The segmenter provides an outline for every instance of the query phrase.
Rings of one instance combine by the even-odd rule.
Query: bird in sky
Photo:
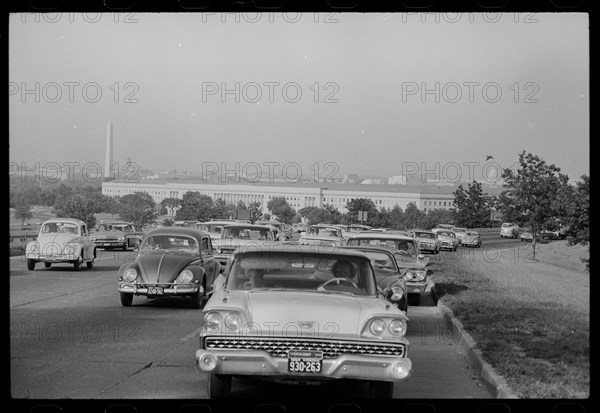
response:
[[[488,155],[486,158],[486,162],[487,161],[491,159],[494,159],[493,156]]]

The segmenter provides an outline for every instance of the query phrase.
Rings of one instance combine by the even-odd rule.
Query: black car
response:
[[[210,235],[197,229],[184,227],[163,227],[147,232],[139,247],[135,261],[123,264],[118,271],[118,290],[120,294],[121,304],[126,307],[132,305],[133,295],[142,295],[152,298],[168,296],[178,296],[191,297],[192,308],[202,308],[207,300],[214,281],[221,271],[221,266],[214,256]]]

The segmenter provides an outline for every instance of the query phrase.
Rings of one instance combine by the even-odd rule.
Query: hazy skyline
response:
[[[200,171],[203,163],[249,164],[297,163],[305,174],[314,173],[314,165],[335,164],[339,174],[402,175],[404,164],[417,164],[431,170],[454,163],[479,171],[489,154],[502,168],[513,165],[523,149],[559,166],[572,179],[589,173],[589,27],[588,14],[403,14],[193,14],[66,14],[60,15],[13,14],[9,20],[9,161],[28,162],[95,162],[104,166],[106,127],[111,120],[114,132],[114,158],[118,163],[130,158],[143,167],[158,170],[172,168]]]

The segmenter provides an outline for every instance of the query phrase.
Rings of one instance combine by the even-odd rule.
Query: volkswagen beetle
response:
[[[36,241],[29,242],[26,248],[26,252],[27,266],[29,270],[34,270],[37,262],[44,262],[46,269],[57,263],[69,263],[73,265],[75,270],[79,270],[81,266],[84,262],[89,270],[93,267],[96,254],[95,244],[90,239],[86,223],[78,219],[68,218],[57,218],[48,220],[41,225]]]
[[[202,308],[208,297],[208,292],[217,276],[221,271],[221,266],[214,257],[211,241],[209,234],[194,228],[184,227],[162,227],[147,232],[142,241],[134,262],[125,263],[118,269],[118,291],[120,295],[121,304],[127,307],[131,305],[134,295],[142,295],[152,298],[168,296],[176,296],[191,297],[192,308]]]

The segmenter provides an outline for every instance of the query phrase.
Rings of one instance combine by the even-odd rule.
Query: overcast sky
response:
[[[129,157],[142,167],[158,170],[173,168],[201,171],[202,163],[240,163],[297,162],[304,174],[313,173],[315,164],[335,163],[339,172],[390,176],[402,174],[402,164],[414,163],[435,171],[435,165],[485,163],[488,154],[504,168],[513,165],[522,149],[539,155],[573,178],[589,173],[589,35],[587,14],[439,14],[417,15],[385,14],[248,14],[233,15],[173,14],[93,14],[11,15],[9,30],[10,161],[21,162],[103,162],[107,122],[113,121],[115,160],[121,163]]]

